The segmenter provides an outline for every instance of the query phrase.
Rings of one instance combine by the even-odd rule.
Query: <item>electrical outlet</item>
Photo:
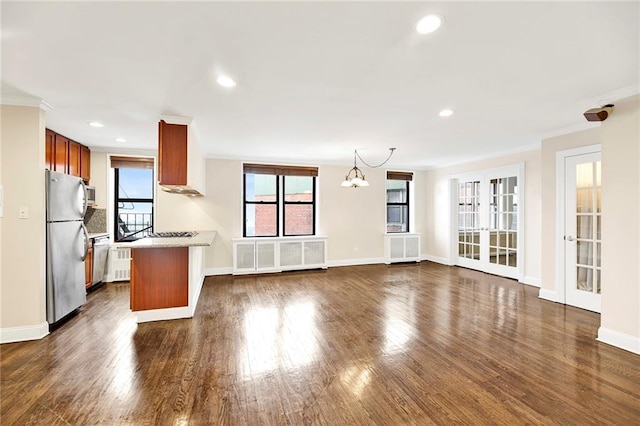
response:
[[[28,208],[27,206],[20,206],[19,211],[19,218],[21,219],[25,219],[29,217]]]

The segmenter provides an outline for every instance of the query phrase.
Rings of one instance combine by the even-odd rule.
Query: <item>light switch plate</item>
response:
[[[27,206],[20,206],[19,211],[19,218],[21,219],[25,219],[29,217],[28,208]]]

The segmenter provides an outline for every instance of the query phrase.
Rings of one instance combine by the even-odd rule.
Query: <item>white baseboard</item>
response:
[[[454,264],[448,258],[429,255],[425,255],[420,258],[423,260],[441,264],[448,266],[453,266]]]
[[[541,282],[540,278],[533,277],[529,276],[524,276],[522,280],[519,280],[521,283],[540,288],[541,286]]]
[[[205,269],[205,276],[229,275],[230,275],[234,272],[232,267],[219,267],[217,268],[209,268]]]
[[[40,324],[31,326],[25,326],[4,328],[0,329],[0,344],[25,341],[42,339],[44,337],[49,334],[49,325],[46,321]]]
[[[604,327],[600,327],[598,331],[598,336],[596,340],[636,354],[640,354],[640,337],[638,337],[622,333]]]
[[[383,264],[385,261],[384,256],[379,258],[371,258],[351,259],[328,261],[327,264],[330,267],[350,266],[354,266],[374,264]]]
[[[184,306],[186,307],[181,307],[157,309],[133,312],[136,314],[136,322],[141,323],[155,321],[169,320],[187,318],[193,317],[195,310],[195,306]]]
[[[539,298],[550,301],[558,303],[560,303],[558,296],[556,291],[549,290],[547,289],[541,288],[539,292]]]

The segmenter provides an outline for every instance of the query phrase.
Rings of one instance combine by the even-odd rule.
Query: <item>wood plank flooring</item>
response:
[[[595,341],[600,315],[538,299],[538,289],[509,280],[468,270],[425,262],[411,265],[376,265],[261,276],[207,278],[193,319],[137,324],[129,309],[129,285],[112,283],[88,295],[88,303],[77,316],[42,340],[1,345],[1,424],[9,425],[157,424],[161,425],[260,424],[396,425],[401,424],[601,424],[640,425],[640,356]]]

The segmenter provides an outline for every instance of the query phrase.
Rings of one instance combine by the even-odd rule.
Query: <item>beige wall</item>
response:
[[[558,152],[580,147],[601,144],[600,127],[594,128],[551,138],[542,141],[542,159],[541,182],[544,189],[542,193],[542,238],[541,251],[542,279],[541,288],[550,292],[550,298],[556,300],[559,296],[554,294],[560,286],[556,281],[556,260],[563,253],[557,253],[556,246],[556,224],[558,220],[556,212],[556,156]]]
[[[603,122],[601,130],[602,144],[602,278],[603,282],[601,327],[636,339],[637,350],[640,354],[640,274],[638,268],[640,259],[640,95],[615,102],[615,109],[607,120]]]
[[[366,177],[372,186],[365,188],[342,188],[340,184],[350,166],[319,166],[317,235],[328,236],[328,261],[335,264],[381,262],[384,256],[385,204],[385,189],[386,169],[366,169]],[[242,237],[242,162],[233,160],[206,160],[206,197],[194,197],[165,193],[158,187],[156,210],[156,231],[211,229],[219,232],[213,247],[206,252],[206,268],[211,269],[228,269],[232,267],[232,239]],[[423,221],[418,219],[416,232],[420,232]],[[420,186],[420,176],[416,174],[415,188]]]
[[[45,115],[41,109],[33,107],[3,106],[0,113],[2,174],[0,179],[4,188],[4,215],[0,220],[2,231],[1,237],[0,284],[0,329],[40,327],[46,323],[45,260],[45,186],[44,163]],[[27,207],[29,216],[27,219],[18,219],[18,213],[21,206]]]
[[[541,172],[540,151],[536,150],[481,161],[432,170],[425,172],[425,192],[417,196],[426,198],[422,211],[424,216],[422,247],[422,254],[431,259],[445,263],[450,261],[451,247],[451,220],[450,177],[454,175],[498,167],[524,163],[525,192],[524,233],[525,245],[524,274],[525,282],[539,286],[541,274],[540,256],[541,238],[540,224],[541,220],[541,208],[540,199],[541,195],[540,176]]]
[[[205,265],[207,269],[216,268],[232,268],[232,238],[242,237],[241,217],[242,199],[242,166],[240,161],[230,160],[206,160],[206,196],[196,197],[167,193],[157,186],[155,213],[155,230],[159,232],[169,231],[215,230],[218,234],[212,247],[205,250]]]
[[[96,187],[96,199],[97,207],[102,208],[107,208],[108,192],[108,173],[107,154],[104,152],[91,151],[90,185]]]

